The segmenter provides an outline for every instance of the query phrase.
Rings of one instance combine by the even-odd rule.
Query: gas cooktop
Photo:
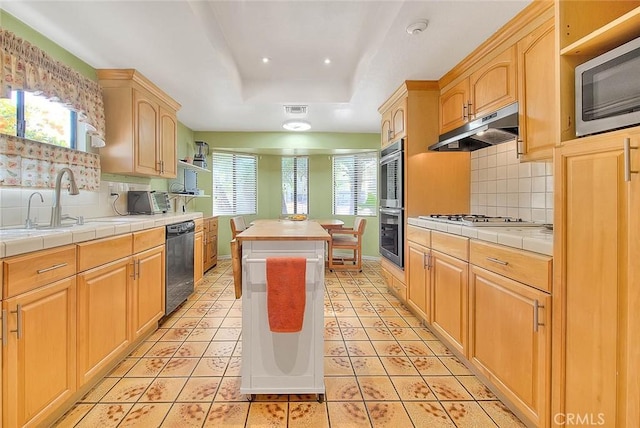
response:
[[[431,214],[433,215],[419,216],[420,219],[428,220],[437,222],[475,227],[518,227],[541,226],[541,224],[524,221],[522,219],[511,217],[498,217],[482,215],[468,214]]]

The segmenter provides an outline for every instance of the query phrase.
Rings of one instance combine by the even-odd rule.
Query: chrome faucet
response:
[[[66,167],[60,170],[57,175],[56,180],[54,192],[54,200],[52,208],[51,216],[50,227],[59,227],[61,224],[61,220],[62,216],[61,214],[60,195],[62,178],[65,172],[68,174],[70,183],[69,192],[70,195],[78,195],[79,191],[75,181],[75,178],[72,170]]]
[[[33,196],[38,195],[40,198],[42,203],[44,203],[43,195],[39,192],[35,192],[30,195],[28,202],[28,207],[27,216],[25,222],[25,228],[30,229],[34,227],[35,225],[35,218],[32,222],[30,215],[31,203]]]

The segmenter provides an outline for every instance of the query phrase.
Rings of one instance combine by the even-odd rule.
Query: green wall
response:
[[[309,214],[311,218],[340,218],[348,228],[353,224],[354,216],[333,216],[332,211],[332,171],[331,152],[360,151],[375,151],[379,149],[379,134],[320,133],[248,132],[194,132],[195,140],[208,142],[211,151],[237,151],[258,154],[258,215],[244,217],[249,222],[257,218],[277,218],[281,213],[281,153],[305,153],[309,158]],[[363,244],[363,256],[378,257],[378,217],[368,217]],[[219,220],[219,255],[230,255],[229,244],[231,237],[229,216],[221,216]],[[212,214],[213,202],[210,198],[201,198],[196,201],[197,210],[208,216]],[[211,174],[199,173],[198,185],[210,195],[212,187]]]

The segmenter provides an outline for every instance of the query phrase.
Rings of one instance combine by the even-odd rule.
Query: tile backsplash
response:
[[[81,190],[79,195],[70,195],[66,189],[62,190],[61,195],[62,213],[75,217],[80,215],[86,218],[93,218],[117,215],[113,208],[113,203],[116,199],[115,196],[110,196],[111,191],[120,195],[115,204],[116,209],[126,215],[126,191],[131,190],[149,190],[149,185],[141,184],[135,184],[101,181],[99,191],[87,191]],[[12,226],[23,225],[27,217],[28,203],[30,196],[37,191],[43,196],[43,203],[37,195],[32,198],[31,205],[31,220],[35,219],[38,224],[47,224],[50,220],[54,189],[21,188],[3,187],[0,191],[0,226]]]
[[[521,218],[522,220],[543,223],[553,223],[553,169],[552,162],[520,162],[516,155],[516,142],[512,141],[471,152],[471,213],[476,214],[482,214],[494,216],[507,216]]]

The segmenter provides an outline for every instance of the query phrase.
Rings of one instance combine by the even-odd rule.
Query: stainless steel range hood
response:
[[[518,136],[518,103],[516,102],[493,113],[468,123],[463,126],[444,134],[440,136],[439,142],[428,147],[429,151],[471,151],[513,140]]]

